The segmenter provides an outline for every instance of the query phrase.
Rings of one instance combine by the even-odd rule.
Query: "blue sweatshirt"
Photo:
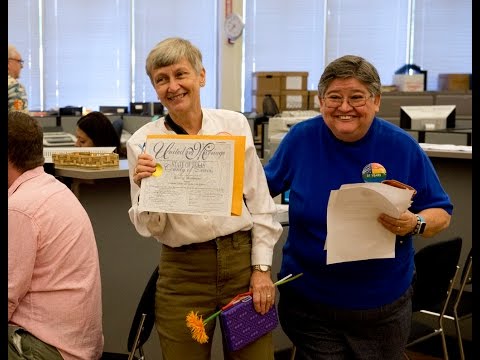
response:
[[[397,237],[395,258],[366,260],[326,265],[325,241],[327,233],[327,206],[331,190],[338,190],[342,184],[363,182],[362,169],[370,163],[379,163],[385,167],[388,179],[394,179],[414,187],[417,193],[409,210],[415,213],[427,208],[443,208],[451,215],[454,208],[442,186],[429,158],[414,138],[400,128],[380,118],[375,118],[368,132],[361,140],[351,143],[344,142],[336,138],[325,124],[321,115],[294,125],[286,135],[265,168],[266,175],[271,193],[274,197],[290,188],[289,213],[289,232],[283,251],[282,265],[278,277],[304,272],[304,276],[282,286],[285,291],[292,292],[302,298],[310,301],[347,309],[371,309],[393,302],[403,294],[411,284],[414,267],[414,250],[411,236]]]

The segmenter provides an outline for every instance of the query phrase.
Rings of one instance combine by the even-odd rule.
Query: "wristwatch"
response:
[[[417,220],[416,226],[412,232],[414,235],[418,234],[420,235],[424,233],[426,225],[425,219],[420,215],[416,214]]]
[[[254,271],[257,271],[265,273],[266,272],[271,271],[271,266],[267,265],[253,265],[252,267]]]

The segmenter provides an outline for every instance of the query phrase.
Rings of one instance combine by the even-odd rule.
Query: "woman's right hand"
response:
[[[139,186],[143,178],[151,176],[155,172],[156,168],[156,163],[151,155],[145,153],[141,153],[138,157],[137,165],[135,166],[133,179],[135,183]]]

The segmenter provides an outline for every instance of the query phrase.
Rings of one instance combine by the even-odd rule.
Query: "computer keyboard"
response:
[[[44,133],[43,141],[43,145],[46,147],[59,146],[75,146],[76,141],[76,137],[73,135],[69,133],[63,132],[48,132]]]
[[[68,143],[72,142],[72,139],[69,137],[64,136],[61,136],[57,137],[48,139],[48,142],[52,144],[64,143]]]

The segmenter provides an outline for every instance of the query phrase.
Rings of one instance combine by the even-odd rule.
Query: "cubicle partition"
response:
[[[61,125],[60,121],[60,117],[58,117],[54,115],[50,115],[46,116],[33,116],[40,124],[43,128],[48,130],[49,129],[59,128]]]
[[[131,134],[135,133],[139,128],[157,118],[156,116],[152,117],[153,116],[133,115],[124,115],[123,117],[124,127],[123,127],[125,131],[129,132]]]
[[[436,91],[414,92],[384,92],[381,99],[380,110],[376,115],[399,125],[400,113],[400,106],[407,106],[452,105],[456,106],[456,118],[464,120],[472,120],[472,91],[454,92],[440,92]]]
[[[391,122],[400,127],[400,106],[428,106],[434,105],[434,98],[433,94],[423,93],[424,92],[417,93],[396,92],[392,93],[383,93],[380,106],[380,110],[377,114],[378,117],[382,118]]]
[[[75,135],[76,133],[77,123],[81,116],[79,115],[73,115],[67,116],[69,115],[65,116],[61,116],[61,126],[64,132],[71,133],[69,134]]]
[[[425,92],[387,92],[383,93],[379,111],[377,116],[395,124],[401,127],[400,115],[402,106],[422,106],[445,105],[455,105],[455,123],[454,127],[446,129],[424,130],[413,130],[405,128],[417,141],[423,143],[463,145],[472,146],[472,91],[454,92],[443,92],[427,91]]]

